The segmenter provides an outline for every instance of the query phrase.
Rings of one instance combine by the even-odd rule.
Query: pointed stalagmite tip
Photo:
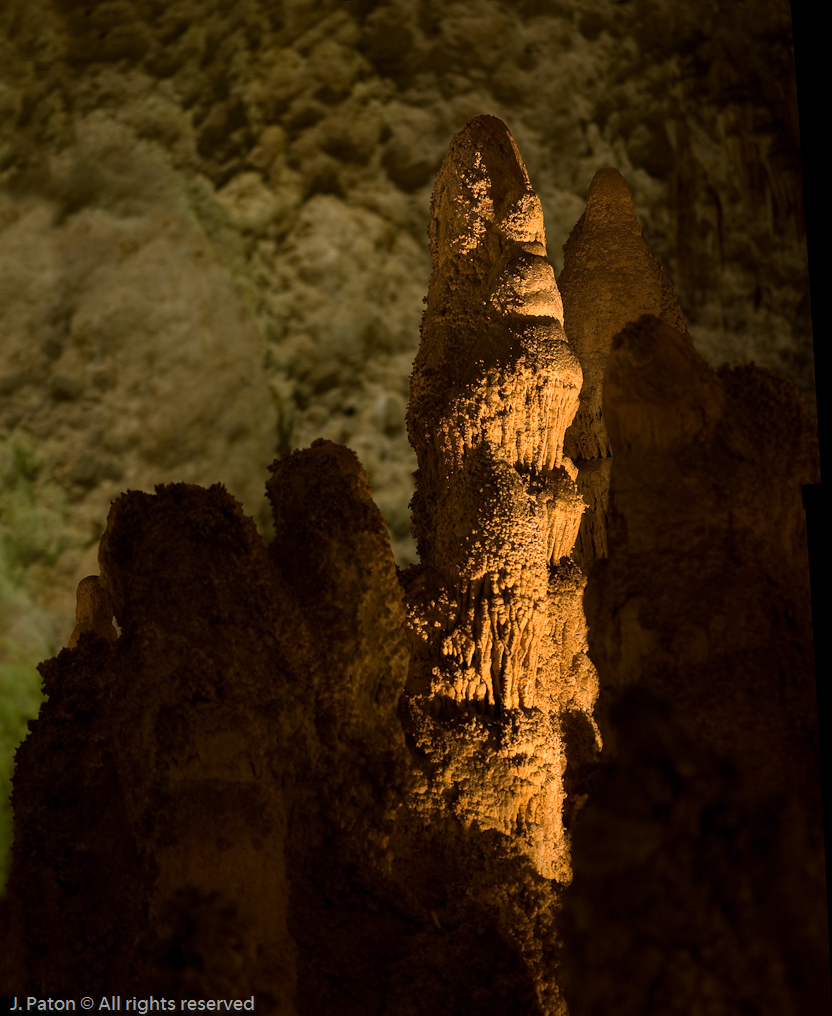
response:
[[[438,175],[432,198],[431,251],[435,264],[449,255],[466,255],[482,245],[491,246],[495,238],[503,241],[546,245],[541,206],[532,188],[521,155],[505,123],[496,117],[484,114],[471,120],[452,139]]]
[[[101,583],[98,575],[91,575],[81,580],[76,591],[76,621],[96,621],[101,620],[109,622],[112,618],[112,612],[106,592]]]
[[[593,227],[608,224],[613,224],[620,227],[629,220],[636,228],[640,230],[630,188],[622,175],[615,168],[605,167],[596,172],[590,184],[587,195],[586,224]]]
[[[491,179],[504,181],[520,189],[530,189],[529,179],[521,156],[507,125],[496,116],[482,115],[471,120],[452,138],[444,161],[453,169],[466,170],[473,164],[478,164],[486,171]]]

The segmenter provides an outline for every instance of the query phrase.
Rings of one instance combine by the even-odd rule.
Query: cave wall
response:
[[[694,343],[712,364],[755,362],[787,372],[812,402],[811,337],[799,168],[799,140],[788,3],[577,3],[339,3],[15,2],[3,5],[0,38],[0,330],[0,534],[3,540],[0,573],[0,778],[8,788],[12,753],[40,699],[35,664],[67,643],[75,584],[92,570],[110,502],[124,488],[152,491],[157,482],[227,483],[269,540],[272,524],[259,477],[271,458],[323,436],[353,447],[366,468],[400,565],[415,561],[408,509],[415,461],[404,428],[407,385],[430,268],[425,235],[430,188],[449,139],[471,115],[501,115],[519,142],[545,212],[555,273],[563,268],[559,250],[582,211],[589,180],[602,164],[619,168],[633,189],[645,235],[674,282]],[[0,843],[7,851],[8,811]]]
[[[8,896],[0,907],[0,984],[19,995],[162,991],[179,998],[255,993],[261,1011],[291,1014],[576,1014],[824,1014],[830,1005],[828,925],[806,525],[800,486],[819,481],[817,423],[793,381],[756,365],[715,370],[696,351],[671,285],[645,241],[627,183],[612,167],[594,174],[585,210],[565,247],[561,294],[547,260],[542,212],[514,140],[501,120],[485,114],[470,121],[450,142],[431,199],[431,274],[406,423],[418,463],[413,515],[420,562],[401,571],[395,564],[387,528],[354,451],[323,439],[272,463],[266,488],[275,534],[267,549],[254,521],[222,485],[169,484],[123,494],[112,504],[97,556],[101,574],[80,582],[73,645],[39,666],[48,697],[16,757],[14,854]],[[591,470],[598,501],[580,499],[582,470]],[[579,554],[572,550],[586,515],[592,520]]]

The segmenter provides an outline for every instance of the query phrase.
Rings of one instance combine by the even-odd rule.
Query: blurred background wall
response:
[[[544,207],[551,263],[560,274],[563,243],[581,213],[590,177],[603,165],[618,167],[631,186],[644,235],[672,278],[697,348],[713,364],[755,362],[791,376],[812,408],[816,407],[790,10],[785,0],[56,0],[0,2],[0,880],[9,840],[8,788],[14,750],[41,698],[36,664],[64,647],[74,624],[74,589],[81,577],[98,571],[96,553],[111,501],[122,491],[168,482],[225,483],[270,539],[264,487],[271,459],[322,436],[352,446],[368,471],[400,565],[414,561],[408,510],[415,461],[403,427],[409,379],[429,273],[426,230],[433,179],[450,138],[469,118],[485,112],[503,118],[514,135]]]

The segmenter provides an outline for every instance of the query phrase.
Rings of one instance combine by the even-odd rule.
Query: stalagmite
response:
[[[590,649],[601,678],[598,719],[605,741],[604,760],[574,840],[574,883],[564,896],[562,982],[572,1016],[689,1016],[693,1013],[827,1014],[831,1008],[820,766],[806,532],[800,485],[819,481],[817,426],[792,382],[753,365],[712,371],[679,331],[652,314],[624,327],[612,342],[603,389],[603,414],[613,448],[608,559],[592,574],[585,599]]]
[[[577,413],[565,436],[564,450],[577,466],[577,486],[588,507],[581,522],[574,557],[584,571],[607,554],[607,511],[611,456],[615,450],[609,438],[602,411],[602,392],[605,370],[613,338],[624,326],[645,314],[653,314],[680,333],[693,349],[681,310],[671,284],[641,232],[628,184],[617,170],[605,167],[596,173],[589,186],[586,208],[563,247],[564,265],[559,281],[564,310],[564,325],[571,344],[581,364],[583,380]]]
[[[112,622],[113,612],[107,595],[97,574],[82,579],[76,590],[76,625],[71,634],[66,648],[75,648],[82,633],[88,632],[110,641],[118,639],[118,633]]]
[[[579,711],[591,729],[595,671],[585,655],[586,633],[582,620],[582,577],[569,558],[584,507],[563,449],[564,434],[578,406],[582,370],[564,332],[561,299],[546,253],[542,213],[517,148],[504,123],[483,115],[470,122],[452,141],[433,190],[430,234],[433,269],[422,326],[422,341],[412,372],[408,427],[418,462],[412,520],[423,564],[406,575],[410,629],[415,647],[406,697],[412,717],[435,724],[455,723],[458,716],[470,716],[471,738],[497,736],[509,727],[515,732],[511,755],[497,752],[466,764],[452,759],[444,773],[445,783],[466,779],[470,788],[457,802],[462,821],[508,835],[521,824],[527,851],[541,875],[569,883],[568,840],[562,824],[564,754],[559,726],[561,713]],[[420,797],[424,809],[439,808],[444,782],[434,774],[432,793]],[[550,622],[557,613],[573,619],[568,636],[557,642]],[[501,799],[496,811],[484,786]],[[563,678],[565,671],[577,675],[571,687]]]
[[[99,549],[100,580],[82,582],[78,600],[90,594],[117,617],[123,633],[117,640],[85,638],[41,667],[48,698],[19,752],[14,794],[16,831],[9,901],[18,952],[3,973],[14,990],[24,993],[34,985],[45,994],[145,992],[237,994],[247,981],[269,1011],[286,1014],[295,967],[287,945],[283,832],[285,817],[279,787],[282,766],[275,748],[276,716],[286,716],[286,681],[274,678],[292,670],[291,655],[276,649],[294,615],[291,599],[277,610],[278,590],[256,527],[224,489],[173,483],[151,495],[129,490],[114,502]]]

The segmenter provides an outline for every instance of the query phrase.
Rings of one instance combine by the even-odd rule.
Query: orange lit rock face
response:
[[[422,564],[407,575],[409,627],[415,646],[406,700],[413,716],[422,713],[422,749],[432,757],[433,725],[468,716],[466,731],[419,802],[438,811],[449,788],[460,787],[454,805],[461,822],[520,836],[541,875],[569,882],[568,848],[562,823],[564,758],[558,715],[569,710],[581,712],[590,728],[597,681],[586,655],[581,600],[583,579],[569,559],[584,507],[574,481],[574,469],[562,452],[564,434],[578,406],[582,370],[564,334],[560,296],[546,252],[541,208],[511,135],[501,121],[485,115],[471,121],[452,141],[434,187],[430,233],[433,269],[412,380],[408,427],[419,465],[412,515]],[[513,736],[501,751],[484,750],[483,745],[510,728]]]
[[[581,383],[581,368],[564,335],[562,304],[551,266],[547,263],[542,213],[519,154],[504,124],[493,117],[478,117],[454,138],[440,170],[432,200],[431,245],[433,269],[422,327],[422,340],[412,375],[407,427],[419,461],[418,491],[413,522],[430,564],[431,507],[444,493],[450,479],[465,468],[466,455],[481,444],[526,476],[548,474],[561,466],[563,435],[576,410]]]

